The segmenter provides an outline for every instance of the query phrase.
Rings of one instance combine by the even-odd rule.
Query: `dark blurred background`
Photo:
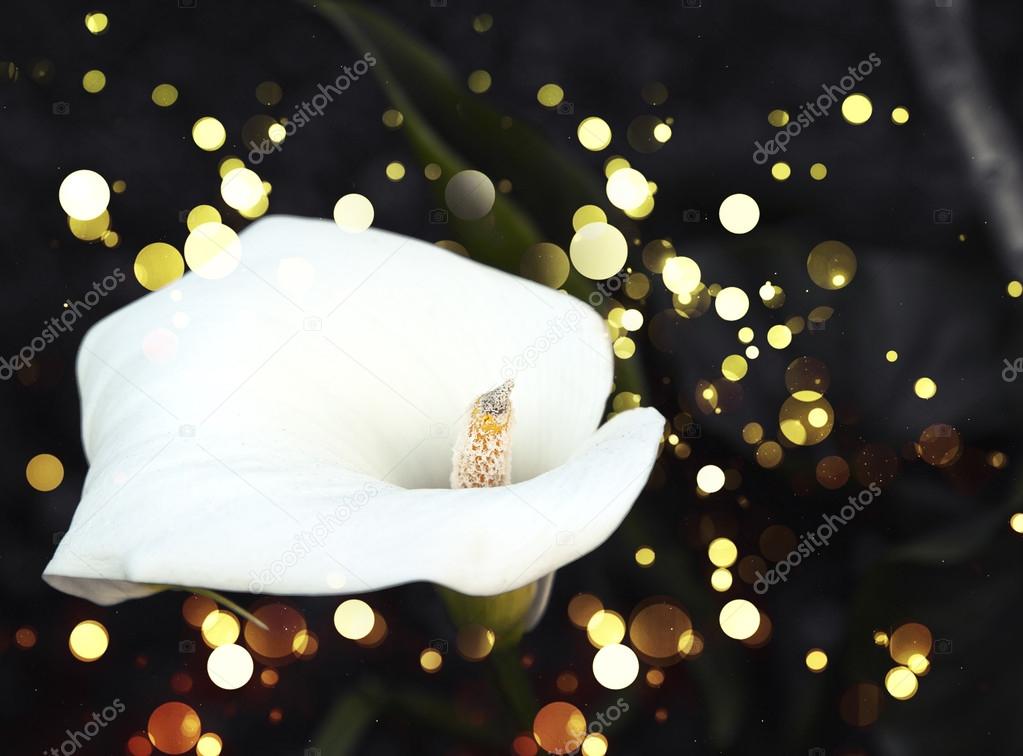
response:
[[[423,0],[354,6],[292,2],[113,2],[7,3],[0,25],[0,218],[5,271],[1,355],[12,355],[64,307],[118,266],[129,278],[32,365],[1,385],[3,503],[0,533],[2,753],[45,753],[117,697],[127,709],[81,752],[118,754],[164,700],[184,700],[224,739],[224,754],[509,753],[543,703],[566,699],[592,717],[622,696],[630,711],[607,731],[610,754],[1021,754],[1021,538],[1007,523],[1023,507],[1019,469],[1022,384],[1002,380],[1003,360],[1023,356],[1019,307],[1005,286],[1023,275],[1017,141],[1023,112],[1019,57],[1021,11],[1014,0],[757,2],[517,3]],[[85,473],[73,367],[78,344],[89,324],[145,293],[129,274],[137,250],[152,241],[185,242],[184,210],[209,202],[238,230],[248,223],[219,199],[218,160],[248,153],[242,129],[253,115],[287,116],[369,49],[387,66],[358,82],[257,167],[271,185],[270,212],[329,217],[336,198],[354,190],[373,198],[377,226],[432,241],[455,240],[482,262],[518,272],[524,242],[550,241],[568,250],[574,209],[593,201],[637,243],[629,264],[642,271],[641,246],[661,238],[700,263],[705,281],[744,287],[754,304],[742,324],[674,317],[656,344],[641,329],[636,356],[620,363],[618,390],[633,390],[675,424],[698,423],[701,435],[665,447],[650,483],[622,528],[598,551],[558,572],[546,617],[519,645],[474,664],[449,652],[439,675],[424,675],[417,655],[433,639],[454,638],[455,629],[431,587],[415,584],[368,597],[390,628],[384,644],[368,650],[339,638],[331,625],[335,599],[291,599],[321,640],[317,656],[283,668],[278,685],[223,692],[207,680],[203,642],[181,617],[182,592],[103,609],[53,591],[39,577],[73,512]],[[604,691],[591,677],[592,646],[565,613],[570,598],[589,592],[626,616],[644,598],[667,595],[685,607],[706,644],[701,656],[667,667],[660,688],[640,679],[625,691]],[[882,479],[883,495],[786,583],[759,599],[739,575],[727,595],[712,591],[705,544],[716,535],[734,539],[741,557],[759,553],[770,525],[804,532],[871,481]],[[779,467],[763,469],[739,431],[755,419],[775,438],[785,366],[805,354],[829,366],[836,431],[820,446],[787,449]],[[429,222],[444,183],[423,177],[424,154],[408,138],[425,124],[469,166],[512,183],[500,201],[531,221],[530,229]],[[794,175],[782,183],[751,159],[754,141],[770,139],[769,110],[792,112],[874,51],[883,63],[858,88],[874,101],[871,121],[853,128],[835,110],[795,138],[786,156]],[[821,305],[835,309],[822,330],[801,332],[784,352],[766,347],[721,414],[701,412],[696,382],[716,380],[740,324],[757,330]],[[117,247],[75,239],[56,197],[63,176],[85,166],[128,186],[110,202]],[[892,659],[872,638],[913,620],[942,640],[914,698],[897,702],[883,688]],[[655,212],[640,222],[627,219],[603,197],[603,161],[622,154],[658,186]],[[856,252],[859,270],[851,286],[833,293],[813,286],[804,267],[809,249],[824,239],[840,239]],[[716,617],[726,598],[749,597],[771,619],[771,637],[756,649],[723,636]],[[100,661],[84,665],[68,654],[67,635],[85,618],[99,619],[110,631],[111,647]],[[733,237],[716,221],[719,202],[736,191],[756,197],[762,217],[754,233]],[[625,137],[630,121],[644,113],[672,119],[672,138],[653,154],[635,150]],[[959,440],[954,462],[940,468],[921,459],[913,443],[933,424],[952,426]],[[66,477],[52,493],[35,492],[26,482],[25,464],[43,451],[61,458]],[[192,144],[190,126],[200,115],[215,115],[227,128],[227,145],[209,154]],[[709,501],[694,495],[696,470],[709,462],[728,468],[736,484]],[[575,127],[588,114],[607,119],[615,141],[599,154],[578,145]],[[844,488],[828,491],[815,480],[815,463],[831,454],[848,460],[853,476]],[[653,273],[643,301],[620,300],[652,319],[672,303]],[[380,119],[395,103],[396,85],[419,113],[392,131]],[[763,308],[754,293],[768,278],[787,292],[781,311]],[[558,82],[572,108],[544,109],[535,94],[544,83]],[[830,664],[821,675],[808,672],[803,657],[812,646],[827,649]],[[155,107],[149,92],[163,81],[180,91],[172,108]],[[276,106],[259,104],[254,88],[270,79],[284,92]],[[83,92],[82,75],[92,68],[107,74],[102,93]],[[83,23],[90,10],[109,14],[109,29],[94,36]],[[478,68],[492,75],[490,90],[474,95],[465,81]],[[938,395],[926,402],[912,392],[921,375],[935,379]],[[662,82],[668,99],[654,106],[640,95],[650,82]],[[655,549],[657,562],[642,570],[632,555],[643,544]],[[887,116],[897,104],[909,108],[910,121],[896,128]],[[172,688],[171,677],[184,671],[193,682],[184,694]],[[391,160],[408,169],[401,182],[384,175]],[[577,690],[558,690],[563,672],[577,675]],[[808,178],[814,161],[828,165],[825,181]],[[197,654],[179,654],[180,640],[199,641]],[[23,627],[36,635],[29,649],[15,637]]]

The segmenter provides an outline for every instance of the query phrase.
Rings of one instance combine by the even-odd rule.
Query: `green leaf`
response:
[[[364,732],[383,702],[374,686],[343,695],[334,702],[313,739],[313,743],[322,753],[334,756],[342,756],[355,753]]]

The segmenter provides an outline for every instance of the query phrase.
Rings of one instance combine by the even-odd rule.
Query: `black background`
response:
[[[592,648],[564,614],[570,596],[588,590],[625,614],[648,595],[670,595],[687,607],[708,645],[702,658],[671,667],[659,691],[638,682],[624,693],[631,712],[608,731],[610,753],[799,754],[820,746],[830,754],[1007,754],[1023,752],[1019,723],[1021,542],[1005,523],[1019,507],[1020,385],[1001,381],[1002,360],[1023,355],[1018,307],[1004,292],[1014,271],[969,172],[972,158],[948,127],[947,104],[927,100],[895,5],[883,2],[705,2],[696,10],[680,3],[418,2],[376,3],[395,25],[425,42],[462,80],[477,67],[491,71],[495,84],[482,100],[540,133],[547,147],[591,174],[597,194],[545,195],[543,175],[518,175],[482,132],[456,145],[483,171],[513,181],[512,197],[528,209],[548,240],[569,248],[572,208],[600,198],[601,165],[610,152],[622,153],[659,186],[653,216],[630,227],[644,242],[665,236],[701,264],[705,278],[755,290],[768,278],[786,287],[788,314],[827,304],[837,309],[824,334],[802,334],[786,352],[766,352],[742,384],[745,402],[735,416],[697,417],[704,430],[689,461],[666,454],[626,524],[600,550],[559,572],[548,614],[519,647],[536,661],[527,674],[536,706],[564,697],[592,715],[618,698],[591,681]],[[85,471],[73,368],[77,344],[89,324],[144,293],[129,274],[135,253],[153,240],[181,246],[187,233],[179,213],[203,202],[219,206],[236,229],[246,223],[220,203],[216,162],[224,154],[244,155],[239,128],[253,114],[287,115],[364,53],[319,15],[300,3],[199,1],[194,9],[163,2],[26,2],[5,4],[0,21],[0,59],[18,65],[18,79],[0,82],[3,356],[12,355],[64,307],[118,266],[129,279],[15,379],[0,384],[2,509],[0,536],[2,753],[39,753],[117,697],[127,710],[82,753],[119,753],[160,702],[182,697],[225,739],[225,754],[298,754],[316,741],[335,701],[376,681],[388,692],[349,753],[508,753],[513,736],[529,729],[495,687],[490,661],[475,666],[450,654],[441,675],[425,676],[417,655],[430,640],[455,633],[432,588],[413,585],[369,597],[392,630],[383,647],[367,651],[340,640],[331,626],[332,599],[294,599],[322,641],[317,658],[285,668],[277,688],[221,692],[206,679],[204,654],[179,655],[178,641],[199,636],[181,620],[179,593],[102,609],[53,591],[38,578],[73,513]],[[750,650],[721,635],[700,526],[709,517],[750,553],[763,526],[782,522],[800,533],[859,489],[829,492],[812,483],[814,462],[879,442],[899,450],[935,421],[955,425],[966,446],[961,462],[943,471],[907,459],[875,505],[838,536],[828,550],[757,604],[773,619],[774,635],[766,648]],[[386,131],[379,117],[390,104],[377,81],[367,76],[258,167],[273,186],[270,212],[329,217],[336,197],[354,190],[373,198],[377,226],[433,241],[458,235],[427,222],[438,201],[400,131]],[[828,363],[841,428],[821,447],[792,451],[776,471],[758,469],[738,430],[751,418],[768,424],[785,394],[781,376],[788,361],[805,352]],[[753,142],[772,136],[765,115],[772,107],[796,108],[873,51],[884,61],[863,86],[876,107],[870,123],[853,129],[834,112],[799,135],[788,155],[794,177],[780,184],[750,159]],[[721,357],[735,350],[734,327],[711,315],[679,324],[673,353],[657,351],[641,337],[638,359],[650,389],[643,399],[669,418],[692,408],[695,380],[717,376]],[[838,698],[854,682],[880,683],[891,662],[870,635],[912,619],[951,642],[910,702],[885,701],[877,724],[856,730],[839,717]],[[1016,139],[1023,116],[1018,57],[1021,27],[1017,2],[973,3],[969,32],[1000,111]],[[75,240],[56,199],[62,177],[83,166],[128,183],[110,208],[121,242],[115,250]],[[859,258],[857,279],[840,293],[816,290],[805,275],[809,247],[832,237],[849,243]],[[655,155],[636,155],[621,138],[630,119],[646,111],[675,118],[672,140]],[[720,199],[739,190],[757,197],[763,216],[753,235],[732,237],[715,220]],[[743,488],[710,505],[693,497],[695,471],[706,462],[726,463],[742,472]],[[67,653],[67,633],[89,616],[108,626],[112,647],[96,664],[80,664]],[[52,493],[36,493],[25,483],[24,466],[39,452],[55,453],[65,464],[66,480]],[[617,137],[608,152],[591,154],[576,144],[575,126],[589,113],[606,117]],[[204,114],[216,115],[228,128],[228,144],[215,155],[202,152],[190,140],[191,123]],[[561,83],[576,112],[568,117],[538,106],[535,91],[548,80]],[[256,103],[254,87],[269,78],[281,84],[285,97],[270,111]],[[802,657],[811,646],[827,647],[832,661],[823,676],[808,674]],[[442,716],[398,704],[404,690],[447,703]],[[671,97],[658,108],[643,103],[639,88],[653,79],[665,83]],[[173,108],[156,108],[148,93],[166,80],[181,91]],[[940,393],[928,403],[913,397],[912,382],[923,374],[936,379]],[[93,37],[82,24],[90,9],[110,14],[110,30]],[[84,93],[80,76],[93,67],[108,75],[102,94]],[[642,307],[648,319],[670,305],[655,276],[654,291]],[[196,682],[186,697],[171,693],[169,676],[184,668]],[[654,568],[639,570],[631,555],[644,542],[659,553]],[[573,696],[558,693],[554,678],[570,668],[582,682]],[[14,630],[27,624],[40,634],[31,651],[14,645]],[[910,124],[896,129],[886,116],[899,103],[911,109]],[[391,159],[406,163],[408,176],[395,184],[383,175]],[[35,82],[29,72],[41,58],[52,62],[53,76]],[[748,322],[762,332],[772,314],[755,304]],[[810,181],[807,166],[819,160],[830,168],[825,182]],[[1003,471],[983,463],[994,449],[1009,456]],[[494,28],[477,34],[471,19],[493,13]],[[685,208],[699,208],[704,223],[682,224]],[[937,208],[951,208],[953,224],[934,224]],[[272,705],[285,711],[280,725],[266,721]],[[901,353],[895,366],[882,360],[889,347]],[[748,512],[734,503],[741,493],[754,503]],[[53,113],[54,102],[70,103],[67,116]]]

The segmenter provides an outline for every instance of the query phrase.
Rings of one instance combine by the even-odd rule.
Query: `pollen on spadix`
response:
[[[514,385],[514,380],[507,380],[499,386],[480,395],[472,405],[467,423],[459,436],[454,449],[451,479],[451,487],[456,489],[506,486],[510,481],[510,445],[511,407],[510,395]]]

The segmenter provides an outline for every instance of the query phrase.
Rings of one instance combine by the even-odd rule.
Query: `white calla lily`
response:
[[[612,380],[612,359],[603,321],[590,307],[563,293],[486,267],[423,242],[376,230],[351,235],[321,220],[274,217],[255,222],[241,236],[241,265],[221,281],[189,275],[171,287],[151,293],[98,323],[85,337],[78,358],[84,444],[90,465],[79,507],[43,578],[58,589],[105,605],[153,593],[163,584],[282,594],[336,594],[364,592],[413,581],[429,581],[469,595],[495,595],[532,583],[599,546],[619,525],[648,479],[663,428],[663,419],[653,408],[624,412],[598,428]],[[512,483],[495,487],[451,489],[452,453],[476,397],[513,377]]]

